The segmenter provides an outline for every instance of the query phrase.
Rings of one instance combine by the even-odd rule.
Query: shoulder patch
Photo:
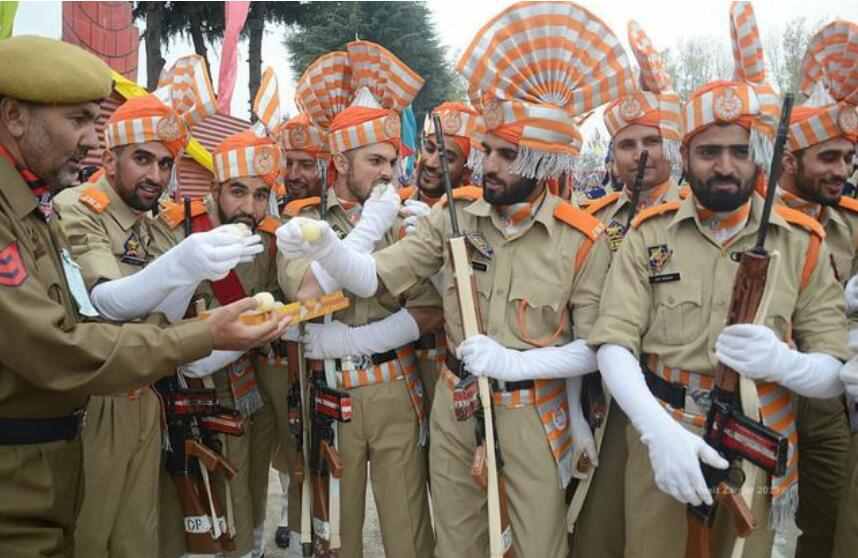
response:
[[[779,215],[792,225],[797,225],[822,239],[826,236],[824,229],[819,222],[805,214],[797,210],[780,205],[775,205],[775,209]]]
[[[475,201],[482,198],[482,188],[477,186],[462,186],[453,190],[453,198],[456,200],[460,200]],[[447,205],[447,196],[445,195],[441,198],[440,203],[442,207]]]
[[[590,215],[594,215],[602,209],[612,204],[621,196],[621,192],[613,192],[592,200],[588,200],[582,204],[581,209]]]
[[[404,202],[412,197],[417,188],[410,186],[408,187],[404,187],[400,188],[399,193],[401,201]]]
[[[577,208],[568,202],[562,201],[556,207],[554,213],[554,217],[558,220],[576,229],[581,232],[591,240],[594,241],[598,238],[605,226],[597,219],[588,213],[581,209]]]
[[[679,201],[671,201],[673,202],[668,202],[642,210],[637,215],[633,220],[631,224],[633,228],[637,228],[645,221],[656,216],[675,211],[677,211],[681,205]]]
[[[853,213],[858,213],[858,200],[847,196],[841,196],[841,197],[838,203],[838,206],[843,209],[849,211]]]
[[[80,202],[96,213],[101,213],[106,210],[110,203],[109,195],[95,188],[87,188],[82,191],[79,198]]]
[[[271,235],[275,235],[276,229],[281,225],[280,221],[275,218],[270,216],[267,216],[258,224],[257,229],[267,233]]]
[[[169,201],[161,206],[159,213],[159,217],[170,229],[174,229],[181,225],[184,220],[184,204]],[[204,202],[200,199],[196,199],[191,201],[191,217],[195,217],[207,213]]]
[[[310,207],[319,206],[321,202],[321,197],[316,196],[305,198],[291,201],[286,206],[283,211],[284,214],[290,217],[297,217],[303,209]]]

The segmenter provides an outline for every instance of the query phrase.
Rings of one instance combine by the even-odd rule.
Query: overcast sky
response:
[[[626,25],[629,19],[635,19],[649,35],[658,49],[672,47],[683,38],[700,34],[722,38],[726,47],[729,43],[728,0],[579,0],[580,4],[587,7],[606,22],[626,44]],[[512,2],[483,0],[428,0],[442,41],[449,49],[451,60],[466,47],[473,36],[487,20]],[[780,33],[788,20],[804,16],[809,22],[826,21],[836,18],[858,21],[858,0],[755,0],[753,4],[764,42],[770,35]],[[36,34],[58,38],[61,34],[61,3],[54,1],[39,2],[23,1],[19,5],[14,34]],[[287,111],[294,112],[294,79],[289,70],[286,50],[282,43],[282,29],[273,26],[265,32],[263,43],[263,65],[272,65],[278,74],[281,100]],[[248,94],[247,41],[240,43],[237,86],[232,101],[232,113],[240,117],[249,117]],[[164,52],[168,65],[178,57],[194,50],[189,41],[177,41]],[[208,51],[216,88],[219,59],[219,44]],[[145,50],[141,43],[138,82],[145,83]]]

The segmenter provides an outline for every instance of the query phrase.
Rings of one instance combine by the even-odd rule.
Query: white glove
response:
[[[851,400],[858,400],[858,357],[853,357],[839,370],[839,376],[845,388],[847,394]]]
[[[397,191],[389,184],[375,186],[370,197],[363,205],[360,220],[344,239],[343,244],[352,249],[362,253],[370,254],[374,251],[375,245],[393,225],[400,207],[401,200]],[[341,289],[340,284],[323,269],[315,260],[311,265],[311,270],[324,293],[328,294]]]
[[[568,378],[596,371],[597,367],[595,354],[586,344],[585,340],[578,340],[561,347],[547,347],[520,351],[506,348],[485,335],[477,335],[468,338],[457,347],[457,356],[465,365],[466,370],[476,376],[486,376],[505,381],[518,381],[530,379]]]
[[[849,280],[845,288],[845,297],[847,314],[852,314],[858,311],[858,274]]]
[[[202,280],[220,280],[244,259],[251,258],[264,250],[259,236],[245,236],[239,233],[240,229],[228,225],[205,232],[193,234],[138,272],[123,278],[98,284],[91,292],[92,301],[101,315],[114,321],[125,321],[140,318],[150,313],[164,301],[173,289],[195,287]]]
[[[401,204],[401,199],[398,192],[389,184],[375,186],[370,196],[363,204],[359,221],[344,239],[344,243],[350,248],[363,253],[371,253],[374,249],[376,244],[393,225],[399,212]]]
[[[641,434],[641,441],[648,446],[650,459],[658,488],[681,502],[696,505],[701,503],[712,504],[712,497],[705,483],[699,461],[720,469],[726,469],[729,464],[711,447],[704,442],[702,438],[686,430],[670,416],[652,394],[647,387],[638,361],[628,349],[617,345],[606,344],[599,348],[597,355],[598,364],[603,378],[613,396],[627,415],[634,426]]]
[[[431,211],[429,204],[416,200],[406,200],[404,206],[400,211],[400,216],[403,217],[403,225],[407,234],[412,234],[416,227],[418,220],[422,217],[428,216]]]
[[[185,375],[190,377],[199,378],[206,377],[220,370],[238,360],[245,353],[241,351],[227,351],[215,350],[208,356],[180,367],[180,371]]]
[[[581,403],[581,393],[583,385],[583,380],[581,376],[566,379],[566,388],[570,422],[570,433],[575,447],[586,456],[594,467],[598,467],[598,454],[593,433],[587,420],[583,413],[583,409]],[[595,361],[595,353],[593,357]]]
[[[197,284],[174,288],[153,310],[153,312],[160,312],[164,314],[170,323],[174,323],[183,319],[197,288]]]
[[[276,230],[278,250],[287,258],[307,258],[317,261],[338,284],[360,297],[365,298],[372,296],[378,288],[378,281],[375,262],[372,257],[349,248],[338,238],[327,222],[296,217]],[[312,227],[319,237],[311,242],[303,239],[302,226]]]
[[[420,335],[418,325],[407,310],[403,309],[381,320],[363,326],[351,327],[338,321],[325,324],[307,323],[304,339],[306,357],[314,359],[337,358],[354,355],[368,355],[385,352],[399,348],[418,339]]]
[[[737,324],[724,328],[716,342],[716,355],[718,360],[745,377],[758,381],[775,382],[802,396],[818,398],[830,398],[841,394],[843,390],[838,374],[842,364],[838,359],[824,353],[802,353],[793,349],[778,339],[772,330],[765,326],[753,324]]]

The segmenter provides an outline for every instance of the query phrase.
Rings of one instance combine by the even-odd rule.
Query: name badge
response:
[[[65,276],[72,296],[78,308],[79,313],[83,316],[93,318],[100,317],[92,303],[80,270],[80,266],[72,259],[67,249],[63,248],[61,251],[61,259]]]
[[[680,281],[680,275],[677,271],[677,273],[672,273],[659,275],[649,276],[649,284],[657,284],[669,282]]]

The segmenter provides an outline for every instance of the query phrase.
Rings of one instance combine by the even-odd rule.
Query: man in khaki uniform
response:
[[[671,173],[678,160],[681,137],[681,114],[679,97],[672,88],[672,81],[660,65],[660,58],[648,37],[635,21],[628,23],[628,37],[640,68],[640,90],[610,104],[605,112],[604,121],[611,137],[611,162],[615,174],[625,186],[622,190],[582,204],[582,208],[606,226],[607,245],[612,255],[618,250],[631,220],[640,210],[680,199],[680,189]],[[620,407],[612,402],[603,430],[601,444],[598,449],[598,466],[576,486],[569,517],[570,531],[574,534],[572,556],[623,557],[625,545],[624,496],[623,490],[627,455],[625,437],[628,420]],[[649,153],[636,208],[632,208],[633,191],[642,151]]]
[[[123,130],[133,130],[138,121],[158,113],[161,121],[194,121],[214,112],[214,100],[204,65],[198,56],[178,60],[177,66],[199,74],[199,86],[195,91],[205,91],[190,113],[179,113],[158,98],[171,98],[172,83],[166,83],[158,93],[129,100],[111,115],[106,127],[104,161],[104,173],[95,181],[64,191],[54,199],[55,209],[61,214],[63,227],[97,309],[104,315],[117,320],[139,319],[153,311],[156,307],[138,307],[132,312],[112,308],[118,300],[104,301],[105,297],[117,296],[122,303],[137,306],[146,296],[131,285],[121,288],[104,283],[135,273],[169,250],[173,244],[169,230],[153,218],[150,211],[169,182],[175,162],[188,139],[188,132],[172,137],[158,135],[158,127],[138,127],[141,135],[123,134]],[[86,484],[99,489],[87,492],[81,511],[76,536],[77,554],[81,556],[156,556],[158,546],[158,488],[161,452],[161,405],[152,389],[137,389],[109,396],[91,398],[87,407],[88,425],[83,434]],[[161,278],[153,274],[146,282],[154,286]],[[205,276],[190,277],[190,288]],[[111,518],[111,523],[105,525],[105,517]]]
[[[834,58],[819,54],[822,49],[834,47],[847,52],[848,44],[858,47],[858,25],[841,21],[824,26],[810,41],[802,68],[802,89],[809,96],[815,88],[826,84],[829,97],[824,105],[796,107],[792,112],[788,153],[784,157],[784,171],[779,183],[779,202],[808,215],[823,226],[836,278],[843,285],[858,272],[858,202],[841,195],[850,171],[858,137],[858,118],[853,104],[837,103],[850,95],[855,86],[842,81]],[[812,556],[830,557],[833,549],[838,506],[845,489],[847,459],[849,448],[849,425],[842,396],[829,399],[800,398],[798,405],[799,461],[799,504],[797,523],[803,534],[798,539],[796,557],[803,558]],[[850,308],[847,300],[847,313],[853,316],[857,308]],[[854,318],[849,326],[855,328]]]
[[[495,376],[494,413],[504,465],[502,473],[507,489],[514,552],[520,556],[566,557],[564,488],[571,477],[573,458],[570,422],[584,422],[579,407],[570,410],[564,377],[596,370],[592,352],[575,336],[586,335],[595,320],[601,283],[609,262],[608,250],[599,250],[601,223],[547,191],[546,180],[570,169],[580,143],[578,132],[569,122],[569,114],[590,109],[581,103],[558,107],[539,99],[538,91],[527,91],[529,99],[487,103],[482,108],[488,130],[483,141],[484,199],[478,189],[460,188],[452,199],[435,206],[429,216],[417,223],[414,233],[371,257],[352,250],[324,225],[319,243],[302,242],[299,227],[289,224],[278,231],[278,245],[286,255],[315,254],[319,264],[349,290],[362,296],[383,293],[397,296],[442,270],[447,346],[458,347],[457,356],[449,354],[436,392],[430,423],[432,446],[430,465],[433,506],[437,540],[435,556],[486,556],[489,544],[486,495],[470,475],[475,449],[475,421],[457,421],[453,409],[453,387],[469,373]],[[446,241],[452,233],[447,203],[454,204],[460,228],[469,234],[479,307],[486,333],[465,340]],[[499,73],[482,45],[498,44],[493,34],[526,19],[530,6],[516,5],[499,14],[492,29],[475,38],[459,65],[468,79]],[[584,24],[598,27],[598,35],[609,43],[617,38],[595,18],[591,16]],[[604,87],[618,76],[594,75],[581,87]],[[533,36],[551,35],[555,28],[534,23]],[[517,60],[523,73],[540,74],[540,66]],[[554,130],[552,143],[537,143],[548,129]],[[479,93],[492,100],[498,91],[490,88]],[[620,56],[616,67],[627,67],[628,61]],[[564,98],[574,99],[576,91],[563,91]],[[521,76],[516,73],[507,79],[517,83]],[[567,57],[574,60],[579,53],[573,50]],[[531,373],[539,380],[526,379]]]
[[[203,283],[197,292],[208,308],[229,304],[233,299],[277,290],[275,261],[276,251],[273,234],[280,223],[278,218],[267,215],[274,205],[272,192],[280,177],[281,151],[277,141],[268,134],[279,117],[279,108],[268,109],[264,102],[279,103],[276,79],[270,67],[264,73],[261,88],[254,105],[254,112],[261,118],[252,128],[225,138],[212,154],[215,173],[212,195],[191,204],[191,231],[198,233],[223,225],[243,225],[261,237],[264,250],[251,260],[243,262],[225,277]],[[245,432],[239,436],[224,436],[223,455],[238,471],[237,476],[227,482],[231,493],[220,492],[219,499],[226,506],[232,506],[235,525],[227,525],[228,532],[235,538],[235,550],[225,555],[244,558],[261,555],[269,470],[274,444],[275,419],[273,410],[267,407],[257,376],[258,369],[268,364],[268,353],[231,351],[213,354],[209,359],[185,367],[181,372],[188,377],[202,379],[204,384],[216,389],[219,403],[240,413],[245,420]],[[176,491],[171,481],[161,482],[162,514],[161,558],[174,558],[185,552],[185,541],[180,531],[183,521]],[[184,209],[180,204],[168,204],[160,215],[179,241],[183,237]],[[287,382],[284,371],[281,382]]]
[[[70,255],[68,243],[51,208],[51,195],[72,183],[77,177],[78,163],[97,142],[95,121],[99,110],[98,101],[111,93],[110,69],[93,55],[69,44],[44,38],[21,36],[0,42],[0,65],[10,70],[0,78],[0,278],[0,314],[6,327],[0,342],[0,376],[4,387],[0,392],[0,495],[0,554],[8,558],[73,555],[75,522],[84,491],[81,433],[89,394],[111,394],[140,388],[172,372],[177,365],[205,356],[213,349],[245,349],[279,334],[284,327],[274,323],[248,327],[235,320],[239,312],[256,307],[254,302],[246,300],[214,314],[206,321],[186,322],[169,327],[157,316],[145,323],[118,325],[99,322],[78,267]]]
[[[683,162],[694,196],[646,210],[637,217],[614,260],[604,288],[613,295],[602,299],[599,318],[588,340],[598,351],[599,368],[609,388],[630,419],[625,492],[626,556],[681,557],[687,552],[686,504],[712,503],[698,460],[720,469],[728,464],[700,438],[718,360],[758,383],[763,423],[790,439],[786,474],[771,481],[759,474],[753,486],[753,514],[759,527],[746,541],[743,556],[769,556],[774,530],[790,522],[796,510],[798,470],[796,420],[792,406],[795,394],[815,397],[836,395],[843,388],[836,382],[839,360],[846,356],[845,322],[841,290],[831,269],[821,227],[802,214],[781,207],[771,214],[768,223],[760,224],[763,199],[754,193],[754,182],[767,160],[749,144],[761,145],[776,123],[777,100],[754,61],[737,59],[737,81],[709,83],[693,93],[684,114]],[[768,226],[766,249],[781,253],[779,273],[768,278],[773,294],[762,324],[725,326],[737,264],[730,255],[753,247],[759,226]],[[736,536],[732,517],[722,509],[718,512],[711,540],[713,556],[731,556]],[[759,37],[749,4],[736,3],[730,11],[736,40],[752,42]],[[799,350],[794,350],[781,341],[791,336]]]
[[[335,315],[335,322],[306,325],[306,356],[311,359],[336,359],[338,388],[348,390],[352,398],[353,420],[339,425],[337,439],[344,469],[340,483],[342,548],[338,551],[341,557],[363,556],[362,534],[369,464],[385,551],[389,556],[426,557],[432,554],[433,541],[427,493],[426,437],[428,432],[424,403],[424,390],[417,372],[413,341],[440,324],[440,298],[430,283],[424,283],[402,297],[383,296],[353,298],[351,307]],[[351,105],[340,112],[308,114],[315,124],[328,129],[335,178],[332,189],[328,192],[325,211],[329,225],[364,254],[397,241],[402,223],[396,218],[400,205],[399,194],[392,188],[400,144],[399,112],[417,93],[424,82],[392,54],[374,43],[358,41],[347,44],[347,52],[330,53],[310,65],[298,83],[297,90],[301,106],[312,106],[309,82],[326,61],[335,58],[352,71],[352,90],[347,91]],[[335,280],[308,259],[290,260],[279,265],[280,283],[288,298],[309,298],[340,288]],[[388,108],[381,108],[380,100],[398,93],[374,88],[373,71],[410,84]],[[320,216],[319,200],[304,200],[288,207],[292,223]],[[357,66],[352,60],[365,50],[379,57],[378,62]]]

